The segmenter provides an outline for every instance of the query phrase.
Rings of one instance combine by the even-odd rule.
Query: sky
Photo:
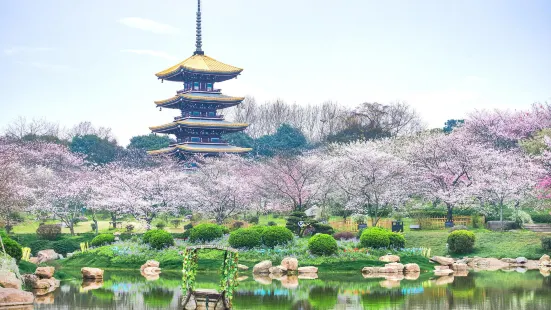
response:
[[[551,95],[551,0],[470,0],[382,1],[360,0],[202,0],[203,51],[217,60],[245,69],[237,79],[217,84],[227,95],[252,96],[259,102],[280,99],[301,104],[316,104],[330,100],[351,108],[365,102],[406,101],[419,112],[429,127],[441,127],[447,119],[464,117],[477,109],[526,109],[534,102],[549,101]],[[72,0],[0,0],[0,129],[19,117],[46,119],[69,127],[82,121],[91,121],[95,126],[111,127],[120,144],[126,145],[132,136],[149,133],[148,127],[170,122],[177,113],[168,109],[158,110],[152,101],[170,98],[183,86],[176,82],[162,82],[153,75],[191,56],[195,48],[195,22],[196,0]]]

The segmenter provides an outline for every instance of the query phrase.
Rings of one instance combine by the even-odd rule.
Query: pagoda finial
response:
[[[198,6],[196,18],[196,49],[194,53],[194,55],[203,55],[204,53],[202,49],[201,27],[201,0],[198,0]]]

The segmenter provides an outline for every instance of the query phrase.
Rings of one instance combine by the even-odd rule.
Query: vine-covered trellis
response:
[[[220,291],[213,303],[217,304],[221,298],[225,309],[230,309],[233,296],[233,292],[238,283],[237,279],[238,263],[238,251],[230,247],[226,247],[213,245],[201,245],[197,246],[190,246],[185,249],[183,267],[183,283],[182,287],[185,298],[183,304],[184,309],[190,300],[192,295],[196,296],[198,292],[195,288],[198,263],[198,251],[204,249],[211,249],[224,251],[224,257],[221,269]]]

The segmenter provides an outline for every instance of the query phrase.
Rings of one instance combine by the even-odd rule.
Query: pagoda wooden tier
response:
[[[222,153],[246,153],[252,149],[232,146],[222,139],[223,134],[242,131],[247,128],[249,124],[228,122],[217,111],[238,105],[243,101],[245,97],[236,97],[223,95],[220,89],[215,89],[213,84],[235,78],[241,73],[243,69],[220,62],[204,54],[202,49],[201,32],[201,19],[200,0],[198,0],[196,49],[193,55],[185,60],[171,67],[156,74],[159,79],[183,83],[183,89],[179,90],[174,97],[154,102],[158,108],[179,109],[182,114],[169,123],[150,127],[151,132],[165,134],[172,134],[176,136],[176,143],[171,145],[167,148],[147,152],[152,155],[165,154],[180,154],[186,156],[192,154],[215,155]]]

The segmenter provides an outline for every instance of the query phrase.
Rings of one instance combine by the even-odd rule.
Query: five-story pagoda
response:
[[[243,101],[245,97],[233,97],[222,94],[220,89],[215,89],[213,84],[235,78],[241,73],[243,69],[220,62],[204,54],[202,49],[201,30],[201,4],[198,0],[196,35],[196,49],[193,55],[185,60],[171,67],[156,74],[158,79],[183,83],[184,88],[178,91],[174,97],[168,99],[154,102],[160,108],[180,109],[181,113],[173,122],[164,125],[149,127],[153,132],[176,135],[176,142],[167,148],[147,152],[152,155],[161,154],[179,154],[185,157],[193,154],[216,155],[222,153],[245,153],[252,149],[232,146],[222,139],[220,135],[244,130],[249,124],[228,122],[216,111],[238,105]]]

